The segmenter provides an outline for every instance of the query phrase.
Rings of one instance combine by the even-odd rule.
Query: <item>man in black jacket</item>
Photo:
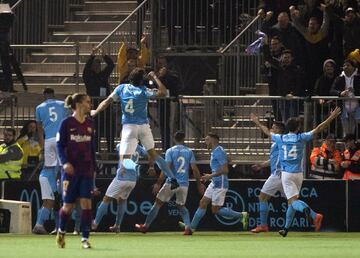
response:
[[[360,120],[360,112],[359,101],[355,97],[360,95],[360,77],[357,73],[356,65],[353,60],[348,59],[344,61],[343,72],[336,78],[334,82],[331,90],[331,94],[341,97],[348,98],[342,101],[342,113],[341,118],[343,130],[343,135],[351,134],[355,133],[358,121]]]
[[[109,95],[111,91],[109,82],[109,78],[114,68],[114,63],[111,58],[107,55],[103,55],[102,57],[106,64],[105,68],[101,70],[101,60],[94,55],[99,51],[100,55],[102,51],[94,48],[89,59],[87,61],[83,71],[83,80],[85,84],[87,94],[92,97],[94,107],[97,107],[100,102],[102,98],[104,98]],[[107,148],[110,152],[114,149],[112,128],[115,123],[111,121],[110,116],[110,112],[108,109],[103,115],[95,119],[96,139],[97,144],[96,149],[99,150],[100,148],[100,137],[106,137],[107,143]]]

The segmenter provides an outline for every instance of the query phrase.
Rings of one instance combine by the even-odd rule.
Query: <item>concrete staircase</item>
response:
[[[85,88],[82,79],[82,73],[85,63],[89,56],[92,48],[105,38],[115,27],[135,9],[137,5],[137,1],[113,0],[110,1],[96,0],[85,1],[83,5],[75,6],[72,11],[72,19],[65,22],[62,30],[55,30],[50,37],[50,41],[43,44],[48,45],[73,44],[79,41],[80,57],[80,69],[79,90],[76,86],[75,81],[76,53],[74,48],[66,48],[58,47],[29,50],[29,54],[26,61],[22,63],[22,68],[28,87],[30,93],[41,93],[43,88],[47,86],[53,87],[57,93],[64,94],[69,94],[77,91],[84,92]],[[20,92],[23,91],[21,84],[17,82],[14,75],[15,89]],[[112,53],[113,62],[116,62],[116,53]]]

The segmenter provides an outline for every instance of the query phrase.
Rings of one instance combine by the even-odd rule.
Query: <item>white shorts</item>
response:
[[[50,139],[46,139],[44,143],[44,166],[47,167],[53,167],[58,165],[59,163],[57,155],[56,142],[56,138],[48,138]]]
[[[299,195],[299,194],[303,180],[303,173],[294,173],[282,172],[281,179],[282,179],[282,183],[285,195],[288,200],[297,195]]]
[[[126,200],[129,196],[131,192],[135,187],[136,183],[135,181],[123,181],[119,180],[116,178],[114,178],[111,183],[108,187],[105,195],[112,198],[117,199],[122,198],[120,199]]]
[[[48,177],[40,176],[39,179],[40,186],[41,192],[42,200],[55,200],[55,197]]]
[[[261,192],[270,196],[274,197],[275,195],[278,191],[280,192],[282,196],[284,196],[284,192],[282,184],[281,175],[281,173],[276,173],[278,174],[270,175],[269,177],[264,184],[261,190]]]
[[[176,195],[176,204],[179,205],[185,205],[187,197],[188,189],[188,187],[179,187],[175,189],[171,190],[171,186],[169,183],[165,183],[160,190],[156,197],[158,199],[163,202],[168,202],[175,193]]]
[[[143,146],[146,150],[154,149],[155,145],[152,133],[149,124],[144,124],[140,125],[134,124],[125,124],[124,126],[123,124],[120,146],[120,155],[131,154],[135,153],[135,151],[139,141]]]
[[[225,188],[215,188],[213,183],[211,183],[207,188],[204,194],[204,198],[205,197],[212,200],[212,205],[215,206],[223,206],[225,199],[227,190],[229,189]]]

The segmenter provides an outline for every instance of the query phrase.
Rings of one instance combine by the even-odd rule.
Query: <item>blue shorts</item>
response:
[[[71,203],[75,203],[76,199],[81,198],[91,199],[91,192],[93,189],[93,178],[82,176],[69,176],[68,174],[64,173],[62,175],[62,194],[63,202],[66,203],[70,204]]]

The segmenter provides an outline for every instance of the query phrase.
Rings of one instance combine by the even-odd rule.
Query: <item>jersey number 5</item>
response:
[[[133,100],[131,99],[126,103],[125,108],[125,112],[130,113],[132,114],[135,111],[133,105]]]
[[[49,117],[50,121],[54,122],[57,121],[58,117],[57,113],[55,111],[55,107],[50,107],[49,110]]]

